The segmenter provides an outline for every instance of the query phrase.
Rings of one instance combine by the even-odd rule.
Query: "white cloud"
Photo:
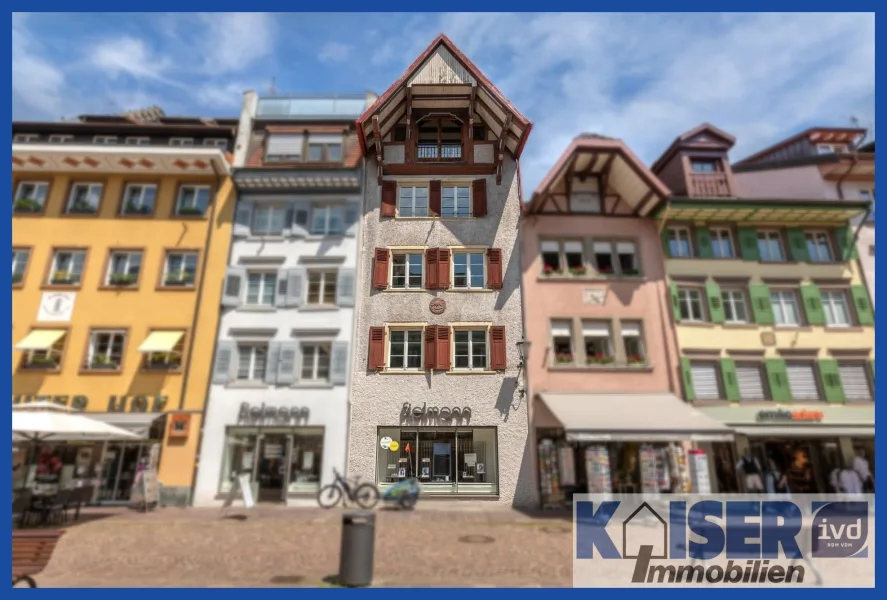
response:
[[[66,82],[64,72],[43,56],[41,48],[37,40],[28,29],[26,15],[18,13],[13,15],[12,44],[12,89],[14,106],[20,109],[21,118],[54,119],[61,117],[63,107],[63,93]]]
[[[163,75],[172,63],[170,57],[155,54],[142,39],[126,36],[101,42],[92,48],[89,53],[92,65],[105,73],[110,77],[115,78],[123,74],[137,78],[156,79],[164,79]]]
[[[334,41],[325,43],[318,55],[319,60],[323,62],[344,62],[349,58],[352,48],[350,45]]]
[[[198,48],[202,56],[202,65],[208,75],[241,71],[251,66],[258,61],[272,54],[275,46],[276,32],[273,15],[265,13],[214,13],[199,15],[198,19],[204,29],[201,33]]]

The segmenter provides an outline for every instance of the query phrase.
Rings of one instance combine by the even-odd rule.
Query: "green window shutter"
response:
[[[686,400],[691,401],[696,400],[695,391],[693,385],[691,369],[691,362],[689,358],[681,358],[681,368],[684,384]]]
[[[800,262],[809,262],[809,257],[805,233],[803,229],[792,228],[787,230],[787,235],[790,253],[793,260]]]
[[[661,237],[664,256],[667,258],[671,258],[670,246],[669,241],[669,227],[664,227],[661,233]]]
[[[875,376],[875,360],[873,359],[868,361],[871,373],[872,381],[874,384]]]
[[[874,326],[874,316],[868,292],[866,286],[862,285],[852,285],[850,289],[854,307],[859,324],[865,326]]]
[[[696,228],[696,238],[699,258],[713,258],[714,256],[710,231],[704,227]]]
[[[734,359],[725,358],[721,360],[721,372],[726,396],[728,400],[735,401],[740,400],[740,396]]]
[[[720,288],[717,283],[706,283],[706,294],[708,298],[710,321],[714,323],[723,323],[725,320],[725,316]]]
[[[820,378],[826,401],[831,402],[845,402],[845,397],[842,382],[840,377],[838,361],[829,359],[823,359],[818,361]]]
[[[808,324],[813,325],[825,325],[825,314],[823,309],[820,291],[818,286],[812,285],[802,285],[800,288],[801,295]]]
[[[845,261],[850,260],[855,260],[859,258],[858,252],[854,242],[853,233],[852,229],[848,226],[835,229],[835,235],[840,253],[840,259]]]
[[[669,284],[671,300],[675,322],[678,323],[681,321],[680,307],[678,293],[678,286],[674,281]]]
[[[749,293],[754,319],[757,324],[770,325],[774,324],[774,319],[770,296],[770,291],[768,285],[758,284],[753,284],[749,286]]]
[[[760,257],[758,249],[757,234],[757,230],[753,228],[739,228],[738,233],[740,249],[740,253],[743,260],[754,261],[759,261]]]
[[[788,379],[785,360],[780,359],[765,359],[765,368],[772,399],[777,402],[790,402],[792,399]]]

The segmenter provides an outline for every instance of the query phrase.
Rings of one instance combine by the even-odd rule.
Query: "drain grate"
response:
[[[483,535],[466,535],[468,536],[463,536],[457,539],[459,542],[469,544],[485,544],[494,542],[496,540],[492,537]]]

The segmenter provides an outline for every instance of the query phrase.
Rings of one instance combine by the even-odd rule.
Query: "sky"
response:
[[[13,14],[13,120],[56,120],[81,114],[114,113],[158,104],[169,115],[237,117],[245,90],[286,93],[382,93],[439,33],[445,33],[535,125],[521,162],[525,191],[534,189],[577,133],[590,132],[621,138],[648,165],[681,133],[707,121],[737,137],[731,160],[735,161],[810,126],[851,126],[851,116],[874,133],[874,14],[592,14],[456,14],[426,13],[392,14],[127,13]]]

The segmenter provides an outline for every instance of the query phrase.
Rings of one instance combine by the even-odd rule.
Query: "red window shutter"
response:
[[[368,370],[373,371],[380,371],[384,369],[385,361],[385,327],[370,327],[369,337]]]
[[[449,327],[443,326],[437,326],[436,362],[436,370],[450,371],[450,331]]]
[[[438,268],[437,279],[437,289],[448,289],[450,286],[450,249],[439,248],[437,249],[438,259],[437,264]]]
[[[395,181],[385,180],[382,185],[381,209],[380,213],[382,217],[394,217],[396,213],[397,187]]]
[[[431,180],[429,183],[429,208],[430,216],[440,216],[441,212],[441,181],[437,180]]]
[[[507,360],[506,355],[505,326],[493,326],[490,330],[490,348],[491,346],[490,366],[491,370],[501,371],[506,369]]]
[[[492,248],[487,250],[487,260],[488,286],[492,289],[501,289],[503,285],[502,254],[500,249]]]
[[[428,248],[425,253],[426,264],[425,265],[425,285],[426,289],[437,289],[438,276],[438,250],[435,248]]]
[[[472,216],[476,217],[485,216],[487,213],[487,192],[486,179],[478,179],[473,181],[472,188]]]
[[[437,327],[433,325],[425,326],[424,337],[424,350],[425,354],[424,359],[424,366],[425,370],[434,370],[436,366],[436,351]]]
[[[386,248],[376,248],[375,251],[373,273],[373,287],[377,289],[386,289],[388,286],[389,262],[389,250]]]

